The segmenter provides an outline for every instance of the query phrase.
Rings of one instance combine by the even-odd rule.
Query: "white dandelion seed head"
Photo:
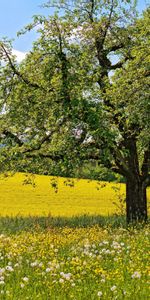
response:
[[[117,289],[116,285],[112,286],[110,289],[111,291],[115,291]]]
[[[101,297],[103,293],[100,291],[97,293],[98,298],[99,297]]]

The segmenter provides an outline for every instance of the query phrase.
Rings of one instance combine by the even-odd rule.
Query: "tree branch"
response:
[[[20,147],[23,146],[24,143],[17,137],[18,136],[8,130],[6,129],[5,128],[2,132],[2,135],[3,133],[6,137],[10,138],[15,141],[15,143],[19,145]]]
[[[16,75],[25,83],[29,86],[33,88],[40,89],[45,91],[45,89],[41,86],[36,83],[34,83],[29,80],[20,73],[17,69],[15,65],[12,61],[10,56],[3,44],[1,42],[1,45],[0,45],[2,49],[5,54],[6,57],[8,61],[10,66],[14,73]],[[48,90],[49,92],[54,90],[52,89],[54,88],[52,88]]]
[[[71,102],[70,95],[68,87],[69,83],[68,76],[68,63],[66,55],[63,50],[63,46],[62,35],[61,30],[56,20],[54,20],[54,22],[58,32],[59,46],[59,57],[61,64],[62,82],[62,96],[65,104],[66,102],[70,107]]]
[[[51,153],[47,154],[39,153],[37,154],[28,154],[27,153],[26,158],[39,158],[37,157],[42,158],[47,158],[57,162],[64,159],[64,155],[62,154],[49,154]]]

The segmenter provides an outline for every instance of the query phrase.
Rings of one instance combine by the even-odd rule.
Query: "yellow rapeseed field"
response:
[[[101,182],[99,184],[95,181],[81,180],[74,180],[74,188],[66,185],[66,178],[58,178],[58,189],[57,194],[51,183],[55,186],[55,181],[53,177],[39,175],[27,177],[24,173],[19,173],[12,176],[6,177],[0,176],[0,215],[5,216],[7,215],[12,216],[21,215],[25,216],[29,215],[38,216],[44,215],[45,216],[49,215],[56,216],[69,216],[87,214],[91,214],[110,215],[116,212],[116,206],[112,203],[118,201],[118,196],[124,197],[125,193],[125,184],[120,184]],[[33,184],[24,184],[25,180]],[[150,199],[150,189],[148,192],[148,196]],[[72,180],[67,184],[72,185]]]

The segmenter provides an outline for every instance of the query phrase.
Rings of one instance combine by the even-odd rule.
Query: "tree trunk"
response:
[[[127,178],[126,189],[126,213],[127,223],[142,222],[146,222],[147,218],[147,201],[146,190],[146,186],[144,182],[138,178],[133,178],[129,177],[131,178]]]

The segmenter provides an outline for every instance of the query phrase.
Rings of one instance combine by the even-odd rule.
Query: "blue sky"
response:
[[[11,38],[15,38],[15,42],[13,43],[13,47],[17,50],[22,52],[26,52],[30,50],[31,49],[32,41],[36,39],[36,37],[35,32],[29,33],[19,38],[16,37],[16,32],[23,28],[26,25],[32,21],[32,16],[36,14],[50,14],[51,10],[50,9],[46,9],[40,8],[41,4],[47,0],[0,0],[0,39],[5,36],[9,37],[11,40]],[[138,7],[139,11],[141,11],[146,7],[146,3],[148,4],[150,0],[139,0],[138,3]]]

